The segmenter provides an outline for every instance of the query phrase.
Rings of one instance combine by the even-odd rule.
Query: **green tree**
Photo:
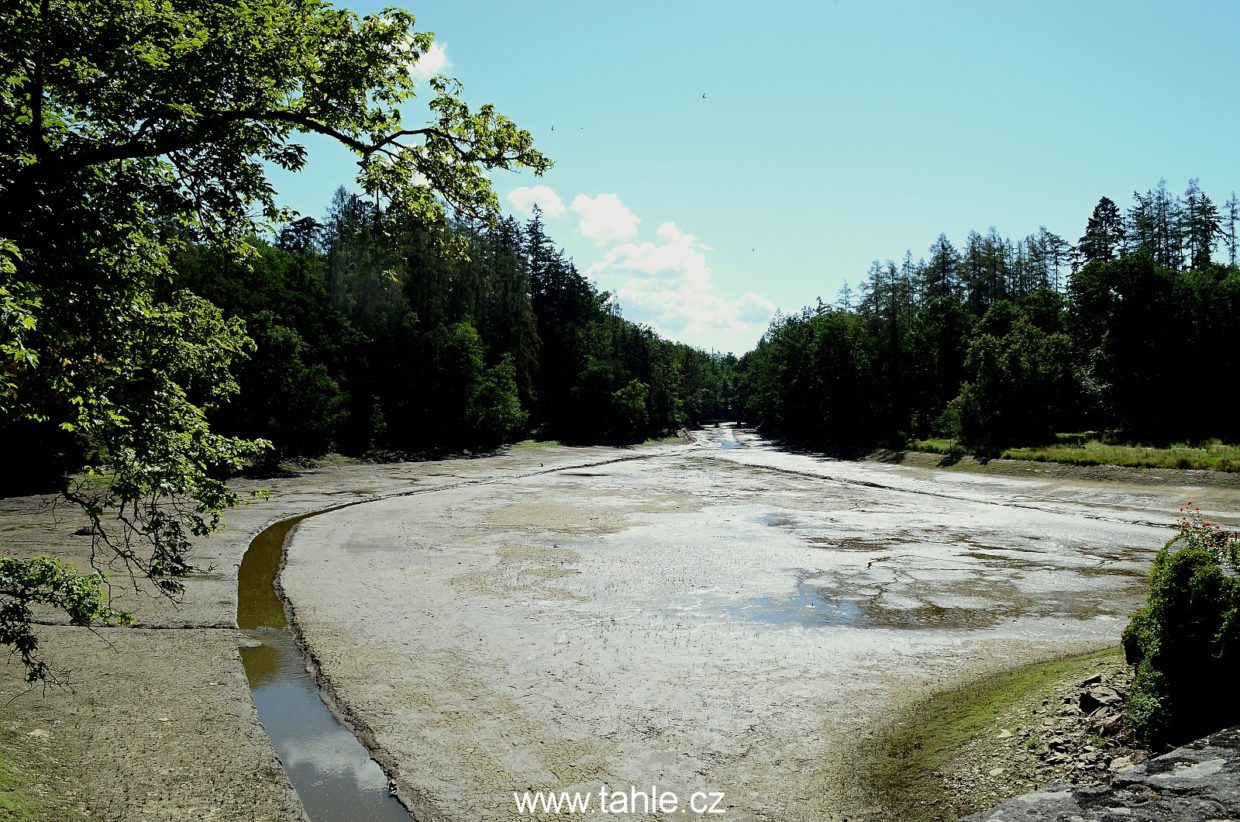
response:
[[[611,393],[610,399],[613,435],[622,440],[640,440],[648,425],[648,415],[649,387],[641,381],[635,379],[629,381],[625,386]]]
[[[1077,248],[1081,261],[1088,262],[1096,260],[1105,261],[1113,259],[1121,249],[1125,238],[1123,219],[1116,204],[1109,197],[1102,197],[1095,207],[1090,217],[1084,234],[1078,242]]]
[[[418,92],[411,67],[433,42],[406,11],[392,10],[363,17],[313,0],[200,3],[193,0],[123,3],[94,0],[14,0],[0,12],[0,229],[4,234],[4,352],[22,364],[5,370],[3,434],[15,447],[14,474],[42,462],[60,493],[80,505],[90,518],[95,552],[115,555],[136,575],[149,577],[161,592],[176,595],[190,567],[191,536],[207,535],[237,498],[220,477],[261,453],[263,442],[219,436],[207,425],[207,414],[236,391],[232,368],[253,349],[243,327],[206,301],[175,286],[171,258],[194,241],[242,256],[250,253],[244,239],[255,231],[254,213],[269,221],[284,217],[265,173],[266,163],[294,171],[305,165],[301,134],[324,134],[356,153],[363,191],[386,204],[388,219],[441,224],[451,215],[474,220],[492,219],[498,204],[483,169],[549,166],[528,135],[488,105],[473,110],[462,101],[460,85],[442,77],[428,82],[428,121],[407,124],[401,110]],[[27,603],[49,600],[55,575],[25,575],[36,584],[13,586],[14,571],[0,585],[0,605],[21,624]],[[45,675],[34,646],[22,650],[30,677]],[[85,485],[70,479],[81,471],[103,479]]]
[[[1004,300],[993,305],[982,322],[980,332],[970,343],[965,364],[967,378],[952,405],[959,419],[961,439],[967,444],[988,452],[1013,443],[1037,443],[1049,438],[1063,419],[1075,393],[1075,375],[1072,367],[1070,339],[1063,333],[1046,333]]]
[[[528,417],[520,405],[515,368],[512,355],[506,352],[496,365],[486,368],[473,389],[469,405],[469,423],[476,443],[485,447],[493,447],[500,444],[520,430]]]

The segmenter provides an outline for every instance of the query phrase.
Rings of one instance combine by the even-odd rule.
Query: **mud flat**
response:
[[[322,675],[412,805],[434,820],[517,819],[513,791],[590,791],[653,785],[684,800],[695,792],[724,792],[728,819],[807,820],[877,817],[882,813],[855,783],[849,751],[894,711],[928,694],[1015,665],[1115,644],[1127,616],[1143,598],[1145,569],[1183,501],[1205,497],[1214,517],[1235,522],[1240,500],[1228,489],[1042,481],[818,459],[774,450],[749,432],[699,432],[694,444],[645,452],[623,461],[506,477],[352,507],[307,520],[293,534],[282,579],[298,625],[321,666]]]

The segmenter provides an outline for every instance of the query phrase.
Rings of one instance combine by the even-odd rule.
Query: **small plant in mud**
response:
[[[1144,608],[1133,616],[1123,635],[1126,660],[1136,668],[1127,706],[1131,722],[1141,736],[1152,745],[1161,746],[1183,742],[1240,721],[1240,702],[1230,698],[1216,699],[1209,689],[1236,682],[1240,671],[1240,578],[1236,565],[1240,536],[1205,519],[1191,501],[1181,511],[1177,535],[1162,548],[1151,566],[1149,598]]]

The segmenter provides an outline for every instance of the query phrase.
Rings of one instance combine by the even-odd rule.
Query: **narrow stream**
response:
[[[247,638],[262,644],[241,649],[242,660],[261,721],[309,818],[314,822],[352,822],[358,819],[379,822],[409,822],[410,815],[389,792],[387,777],[362,744],[328,709],[308,668],[274,587],[282,564],[285,539],[295,525],[312,514],[283,520],[265,529],[252,540],[239,570],[237,623]]]

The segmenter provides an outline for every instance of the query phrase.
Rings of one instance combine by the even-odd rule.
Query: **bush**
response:
[[[1137,668],[1127,710],[1136,730],[1150,744],[1161,747],[1178,744],[1240,721],[1240,704],[1231,692],[1240,670],[1240,577],[1235,573],[1240,536],[1201,519],[1190,502],[1179,522],[1180,534],[1165,545],[1156,558],[1151,569],[1149,602],[1133,617],[1123,634],[1126,659]]]

